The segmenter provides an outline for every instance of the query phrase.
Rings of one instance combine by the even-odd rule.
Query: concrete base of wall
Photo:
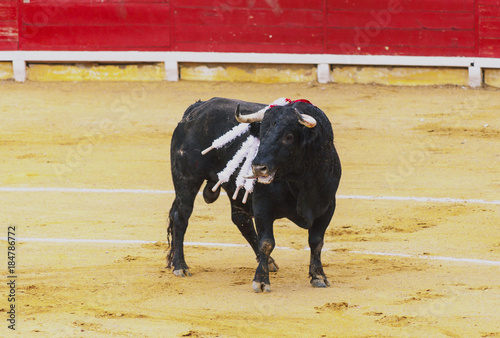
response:
[[[270,65],[262,64],[201,64],[185,63],[180,65],[180,77],[182,80],[213,81],[245,82],[268,83],[282,83],[305,82],[317,81],[317,70],[315,65],[280,65],[274,64]]]
[[[10,62],[0,62],[0,80],[13,79],[14,77],[12,63]]]
[[[484,72],[484,83],[490,86],[496,87],[500,87],[500,69],[485,69]]]
[[[84,64],[70,65],[52,64],[31,64],[28,66],[27,79],[33,81],[163,81],[165,77],[165,69],[163,64],[134,64],[112,65]]]
[[[467,86],[469,81],[468,69],[462,68],[428,67],[373,67],[369,66],[363,67],[343,66],[333,67],[331,74],[331,81],[337,83],[352,84],[356,83],[361,84],[377,84],[388,85],[411,86],[434,85],[454,85]]]

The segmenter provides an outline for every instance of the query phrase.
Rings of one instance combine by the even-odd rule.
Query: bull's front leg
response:
[[[257,268],[253,282],[253,288],[255,292],[270,292],[271,290],[269,276],[269,259],[270,255],[274,248],[275,244],[274,238],[263,238],[259,243],[259,264]]]
[[[232,218],[233,223],[237,226],[241,233],[249,243],[251,247],[254,251],[256,256],[257,262],[260,262],[259,258],[260,254],[258,236],[256,232],[252,218],[248,209],[246,205],[242,204],[238,201],[233,201],[231,198]],[[269,257],[268,263],[270,272],[274,272],[278,271],[279,267],[272,257]],[[228,195],[232,196],[232,193]]]
[[[275,246],[275,243],[273,231],[273,224],[272,220],[263,220],[256,217],[256,224],[259,241],[259,262],[252,285],[255,292],[270,292],[271,290],[269,276],[269,266],[270,256]]]

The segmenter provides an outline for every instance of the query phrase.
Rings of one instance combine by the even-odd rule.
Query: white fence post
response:
[[[26,79],[26,61],[24,60],[15,59],[12,61],[14,77],[15,81],[20,82],[24,82]]]
[[[317,69],[317,78],[319,83],[326,83],[330,82],[330,65],[325,63],[320,63],[322,64],[318,64]]]
[[[178,63],[176,60],[166,60],[164,64],[165,64],[165,79],[168,81],[177,81],[179,80],[179,76]]]
[[[474,64],[476,63],[470,63],[472,64],[468,67],[469,81],[469,86],[475,88],[475,87],[479,87],[482,85],[483,81],[483,73],[482,68],[476,65]]]

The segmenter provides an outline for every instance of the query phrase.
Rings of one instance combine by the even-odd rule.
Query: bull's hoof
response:
[[[258,293],[263,292],[270,292],[271,290],[271,288],[269,284],[264,284],[266,283],[262,282],[253,281],[252,286],[254,291]]]
[[[191,277],[191,275],[189,271],[189,269],[176,269],[178,270],[174,270],[173,273],[175,276],[182,277]]]
[[[317,278],[313,278],[311,281],[312,286],[316,288],[325,288],[330,286],[330,282],[325,278],[323,279]]]
[[[269,273],[270,272],[277,272],[279,269],[279,267],[275,261],[272,257],[269,257],[268,262]]]

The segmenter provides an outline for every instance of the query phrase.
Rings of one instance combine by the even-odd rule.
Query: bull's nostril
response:
[[[268,167],[264,165],[253,165],[252,168],[254,175],[261,176],[267,176],[268,174]]]

